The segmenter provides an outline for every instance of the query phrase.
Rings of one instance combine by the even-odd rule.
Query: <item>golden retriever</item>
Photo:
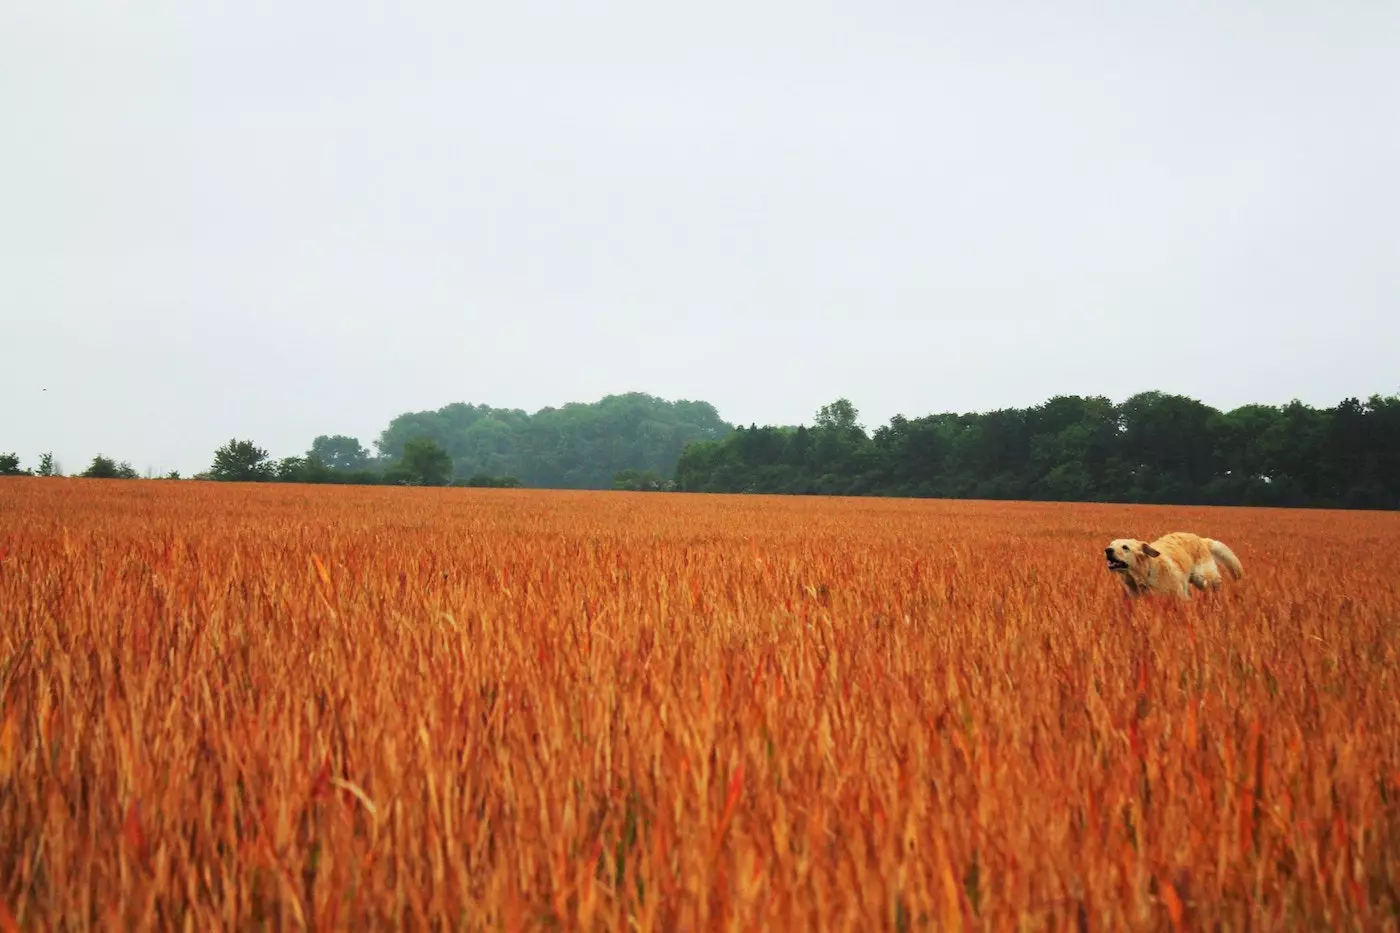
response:
[[[1229,547],[1219,541],[1186,532],[1174,532],[1149,543],[1135,539],[1116,539],[1105,548],[1108,570],[1118,576],[1130,598],[1149,593],[1173,594],[1184,599],[1189,598],[1192,585],[1201,590],[1215,589],[1223,583],[1219,567],[1224,566],[1235,580],[1241,579],[1244,574],[1240,561]]]

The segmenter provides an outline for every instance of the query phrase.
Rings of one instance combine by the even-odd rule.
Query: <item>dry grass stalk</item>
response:
[[[454,929],[708,930],[1396,928],[1400,907],[1400,686],[1397,682],[1397,515],[1087,506],[25,480],[0,482],[0,929]],[[1214,533],[1238,548],[1250,577],[1209,600],[1127,604],[1100,563],[1103,540],[1172,526]]]

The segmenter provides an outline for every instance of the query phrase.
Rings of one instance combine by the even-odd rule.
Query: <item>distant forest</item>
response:
[[[688,443],[724,438],[733,429],[708,402],[668,401],[641,393],[611,395],[591,404],[573,403],[534,412],[453,402],[435,411],[408,412],[395,417],[368,448],[358,438],[341,434],[319,435],[303,454],[276,459],[250,439],[233,439],[214,452],[211,467],[192,478],[232,481],[487,486],[523,486],[541,488],[605,489],[615,487],[662,489]],[[131,465],[100,452],[79,476],[95,478],[136,478],[140,475]],[[42,455],[36,470],[24,470],[15,454],[0,454],[0,474],[62,475],[51,453]],[[180,479],[174,472],[162,478]]]
[[[938,414],[912,419],[896,416],[869,435],[859,423],[857,410],[844,399],[821,408],[812,427],[741,427],[720,440],[691,444],[675,467],[675,488],[688,491],[1197,504],[1395,509],[1400,506],[1400,396],[1347,399],[1331,409],[1316,409],[1296,401],[1285,406],[1249,405],[1224,413],[1191,398],[1153,391],[1140,393],[1115,406],[1108,398],[1060,396],[1028,409],[1006,409],[978,414]]]
[[[456,476],[512,476],[528,487],[549,488],[603,489],[611,487],[617,474],[624,471],[669,478],[688,443],[723,439],[734,427],[721,419],[712,404],[701,401],[667,401],[641,392],[608,396],[592,404],[574,403],[541,409],[532,415],[522,410],[456,403],[436,410],[406,413],[394,418],[374,443],[382,458],[397,456],[409,441],[425,437],[435,441],[451,458]]]
[[[822,406],[811,425],[737,427],[722,420],[712,405],[701,401],[668,401],[638,392],[534,412],[458,403],[433,411],[407,412],[393,419],[368,450],[356,437],[319,435],[303,455],[274,459],[250,440],[232,440],[214,453],[213,465],[195,478],[234,481],[438,485],[713,492],[1400,509],[1400,396],[1347,399],[1326,410],[1295,401],[1285,406],[1247,405],[1224,413],[1187,396],[1143,391],[1118,405],[1103,397],[1058,396],[1032,408],[894,418],[869,433],[848,399]],[[99,454],[80,476],[134,479],[132,466]],[[23,470],[15,454],[0,454],[0,474],[62,475],[51,455],[43,455],[36,470]]]

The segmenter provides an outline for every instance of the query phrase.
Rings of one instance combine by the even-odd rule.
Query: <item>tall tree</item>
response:
[[[216,450],[213,464],[209,472],[212,478],[219,481],[250,482],[266,482],[276,477],[276,465],[270,461],[267,451],[257,446],[250,440],[231,439],[228,443]]]
[[[446,485],[452,477],[452,458],[431,438],[423,437],[413,439],[405,444],[402,456],[396,468],[416,483],[427,486],[437,486]]]
[[[815,427],[824,430],[828,430],[844,433],[852,433],[863,430],[858,421],[858,411],[848,399],[843,397],[824,405],[818,411],[815,418]]]
[[[329,470],[339,472],[353,472],[369,469],[371,462],[371,452],[363,446],[357,438],[339,435],[321,435],[315,438],[307,454],[308,458],[315,458]]]
[[[87,478],[124,479],[136,479],[138,475],[134,468],[126,461],[118,462],[99,453],[95,456],[86,470],[80,476]]]

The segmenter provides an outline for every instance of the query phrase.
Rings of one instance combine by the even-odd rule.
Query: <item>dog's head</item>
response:
[[[1146,542],[1135,539],[1115,539],[1106,547],[1104,552],[1110,572],[1135,574],[1143,568],[1150,559],[1160,556],[1159,552]]]

